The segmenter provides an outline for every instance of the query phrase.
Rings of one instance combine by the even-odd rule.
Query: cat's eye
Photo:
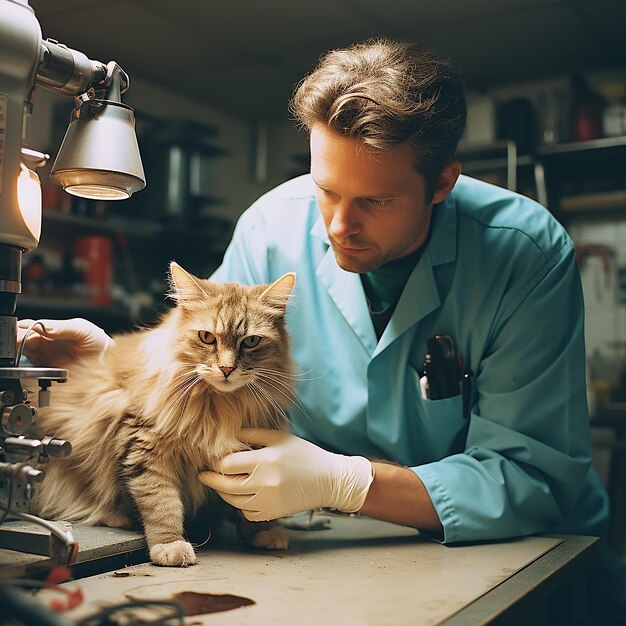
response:
[[[245,337],[242,341],[242,345],[247,348],[252,348],[257,346],[261,340],[261,337],[257,335],[252,335]]]
[[[198,330],[198,335],[201,341],[206,344],[210,345],[216,342],[216,339],[214,335],[208,331],[204,330],[200,330],[199,332]]]

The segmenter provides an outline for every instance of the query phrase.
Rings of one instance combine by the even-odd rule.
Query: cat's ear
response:
[[[267,287],[259,296],[259,300],[268,304],[273,307],[278,308],[281,312],[285,311],[291,293],[295,284],[296,274],[291,272],[282,276]]]
[[[184,301],[195,300],[205,294],[199,280],[194,276],[185,270],[178,264],[174,260],[170,264],[169,273],[170,291],[169,296],[177,302]]]

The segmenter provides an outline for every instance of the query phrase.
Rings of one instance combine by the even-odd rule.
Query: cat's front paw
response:
[[[280,526],[274,526],[272,527],[263,529],[252,536],[252,547],[274,550],[284,550],[288,548],[289,540],[285,529]]]
[[[152,562],[157,565],[175,567],[185,567],[195,564],[197,560],[194,550],[190,543],[182,540],[178,540],[168,543],[155,544],[150,549],[150,557]]]

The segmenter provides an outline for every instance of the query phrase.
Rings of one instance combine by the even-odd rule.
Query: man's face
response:
[[[317,187],[316,195],[325,225],[338,265],[348,272],[365,273],[417,250],[426,240],[430,226],[432,213],[432,202],[426,202],[424,177],[415,169],[413,153],[408,144],[403,144],[392,150],[382,150],[366,146],[359,138],[348,138],[332,133],[324,126],[316,125],[311,130],[310,144],[311,152],[311,175]]]

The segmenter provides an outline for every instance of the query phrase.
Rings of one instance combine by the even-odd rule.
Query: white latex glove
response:
[[[262,448],[233,453],[222,458],[213,471],[202,472],[199,476],[201,481],[216,491],[228,503],[241,510],[249,521],[265,521],[321,507],[335,508],[345,512],[356,512],[362,508],[373,479],[373,467],[368,459],[358,456],[345,456],[328,452],[311,443],[285,432],[253,428],[240,430],[238,437],[244,444]]]
[[[79,358],[88,356],[97,355],[105,351],[114,341],[99,327],[83,318],[74,318],[66,320],[60,320],[42,319],[45,330],[38,324],[34,326],[26,339],[23,352],[34,365],[64,368],[68,367]],[[35,321],[30,319],[18,320],[18,345],[23,339],[26,329]]]

